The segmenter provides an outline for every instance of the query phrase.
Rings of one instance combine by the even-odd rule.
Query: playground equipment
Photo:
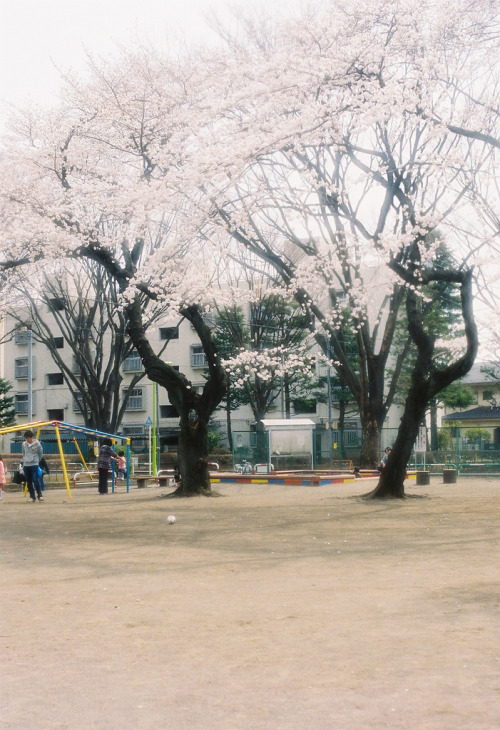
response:
[[[23,432],[29,429],[36,433],[36,437],[38,440],[42,428],[52,427],[55,431],[65,484],[70,499],[72,497],[71,492],[64,453],[61,438],[61,431],[65,432],[82,433],[96,437],[107,437],[111,439],[114,444],[117,441],[126,445],[127,477],[126,484],[126,491],[129,492],[130,488],[130,438],[116,434],[111,434],[93,429],[83,426],[71,424],[55,420],[51,421],[41,421],[14,426],[0,428],[0,435],[4,435],[10,433]],[[85,473],[87,473],[92,481],[95,474],[88,469],[75,437],[73,439],[85,469]],[[115,470],[113,466],[112,479],[112,490],[114,493],[115,485]]]

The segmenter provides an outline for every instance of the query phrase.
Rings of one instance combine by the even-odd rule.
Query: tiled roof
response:
[[[458,420],[463,421],[463,420],[486,419],[491,420],[500,419],[500,407],[481,406],[476,407],[467,411],[457,412],[443,416],[443,420]]]

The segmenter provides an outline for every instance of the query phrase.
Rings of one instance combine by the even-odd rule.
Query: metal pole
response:
[[[151,426],[148,426],[148,442],[149,462],[149,470],[148,468],[149,474],[153,473],[151,471],[152,462],[151,461],[152,452],[151,447]]]
[[[333,470],[333,441],[332,420],[331,397],[331,376],[330,353],[330,343],[328,339],[327,344],[327,356],[328,360],[327,371],[327,386],[328,408],[328,418],[329,440],[329,459],[330,469]]]
[[[60,432],[56,421],[54,424],[58,446],[62,467],[64,478],[65,483],[67,491],[69,498],[72,498],[66,466],[65,459],[60,436]]]
[[[281,356],[281,418],[283,419],[285,418],[284,397],[284,356],[282,351]]]
[[[153,423],[152,427],[153,431],[152,458],[152,471],[149,472],[156,476],[157,472],[157,383],[153,381]]]
[[[27,409],[27,413],[28,423],[31,423],[33,418],[32,393],[32,333],[31,329],[27,329],[28,356],[27,354],[28,364],[28,372]]]
[[[126,449],[127,471],[127,475],[126,479],[127,485],[126,490],[128,494],[130,490],[130,439],[127,439],[126,444]]]
[[[156,393],[156,435],[157,433],[156,442],[156,448],[157,466],[158,470],[161,470],[160,444],[160,417],[159,394],[159,387],[158,383],[155,383]]]

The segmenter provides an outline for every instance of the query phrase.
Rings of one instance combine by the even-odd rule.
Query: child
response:
[[[123,451],[118,451],[118,458],[116,459],[117,465],[117,477],[123,476],[123,480],[127,478],[126,458]]]
[[[38,473],[40,484],[42,491],[45,491],[44,475],[49,475],[50,471],[48,464],[44,456],[40,459]]]
[[[0,500],[2,500],[4,494],[6,481],[5,470],[5,466],[2,458],[0,456]]]
[[[377,471],[381,472],[386,467],[389,456],[392,450],[391,447],[386,447],[384,455],[382,458]]]

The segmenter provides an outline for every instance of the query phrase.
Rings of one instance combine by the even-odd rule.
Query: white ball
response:
[[[168,523],[171,524],[175,523],[176,518],[175,517],[174,515],[169,515],[167,519],[168,519]]]

